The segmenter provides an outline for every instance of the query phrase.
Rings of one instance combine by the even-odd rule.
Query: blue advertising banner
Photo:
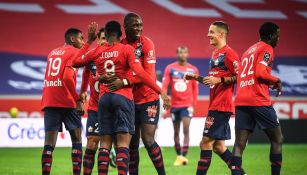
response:
[[[40,95],[42,91],[44,75],[46,66],[46,58],[39,56],[32,56],[19,54],[5,53],[0,53],[1,64],[0,73],[0,79],[1,83],[0,88],[0,95]],[[283,96],[307,96],[307,58],[299,58],[285,57],[279,58],[277,57],[274,62],[273,71],[272,73],[280,77],[283,83]],[[189,62],[197,67],[201,75],[207,75],[209,58],[201,59],[194,59],[190,58]],[[166,58],[158,59],[156,68],[158,73],[163,74],[165,67],[176,60],[175,58]],[[208,95],[209,91],[209,88],[205,86],[200,86],[200,95]],[[80,87],[82,70],[79,70],[77,81],[78,83],[78,87]]]

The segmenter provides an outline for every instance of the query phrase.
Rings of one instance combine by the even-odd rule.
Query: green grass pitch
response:
[[[0,175],[37,175],[41,174],[41,167],[40,162],[41,152],[42,148],[0,148]],[[301,145],[283,145],[283,165],[281,174],[286,175],[307,175],[307,145]],[[244,154],[243,164],[244,168],[248,175],[270,175],[270,166],[268,158],[269,145],[248,145]],[[164,147],[162,148],[166,170],[168,175],[191,175],[195,174],[197,162],[199,157],[199,147],[191,147],[188,154],[189,164],[185,166],[175,167],[174,168],[173,163],[176,157],[174,149],[171,147]],[[72,169],[70,157],[70,148],[56,148],[53,155],[52,175],[68,175],[72,174]],[[141,159],[140,164],[140,175],[155,175],[156,173],[154,168],[149,158],[145,149],[141,147],[140,152]],[[214,155],[210,168],[207,174],[210,175],[229,175],[230,172],[225,164],[218,156]],[[110,168],[108,173],[111,175],[117,174],[116,169]],[[95,165],[93,174],[97,174],[97,168]]]

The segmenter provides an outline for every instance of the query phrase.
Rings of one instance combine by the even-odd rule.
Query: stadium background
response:
[[[29,1],[15,0],[4,1],[0,0],[0,56],[1,60],[0,69],[0,147],[42,147],[44,139],[42,114],[40,110],[40,101],[46,61],[46,56],[50,50],[63,44],[64,31],[70,27],[76,27],[82,29],[86,37],[87,25],[92,21],[96,21],[101,27],[107,21],[113,19],[122,22],[124,14],[130,11],[139,13],[142,17],[144,24],[143,33],[152,39],[155,44],[158,61],[156,69],[163,73],[165,66],[170,63],[176,61],[175,51],[177,46],[184,45],[188,47],[190,52],[190,62],[198,67],[202,75],[207,75],[208,69],[208,63],[212,50],[208,43],[207,32],[210,23],[216,20],[226,21],[230,27],[230,34],[227,43],[241,55],[247,48],[258,40],[258,27],[265,21],[274,21],[281,27],[281,40],[275,51],[276,56],[274,61],[273,74],[279,76],[283,82],[283,97],[276,98],[272,97],[274,106],[282,123],[285,136],[285,143],[307,143],[306,131],[307,117],[307,50],[306,46],[307,14],[307,1],[301,0],[251,0],[247,1],[237,0],[170,0],[155,0],[151,1],[135,0],[131,1],[115,0],[56,0],[52,1],[34,0]],[[200,86],[199,98],[195,113],[195,118],[192,124],[191,144],[196,146],[200,140],[208,104],[208,87]],[[172,146],[172,128],[170,118],[161,121],[159,131],[157,135],[162,146]],[[58,146],[69,146],[69,138],[66,132],[59,136]],[[267,140],[260,132],[256,132],[250,142],[262,142]],[[9,110],[13,107],[19,108],[18,119],[10,118]],[[78,81],[80,85],[82,71],[79,71]],[[230,119],[233,126],[234,119]],[[232,144],[233,140],[226,143]]]

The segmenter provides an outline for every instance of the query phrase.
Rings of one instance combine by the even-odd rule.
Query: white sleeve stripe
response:
[[[265,65],[266,66],[268,66],[268,64],[264,61],[262,61],[258,63]]]

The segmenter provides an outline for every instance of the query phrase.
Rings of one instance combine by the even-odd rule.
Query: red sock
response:
[[[146,148],[149,155],[155,167],[158,174],[159,175],[164,175],[166,174],[165,171],[163,160],[163,158],[161,150],[158,144],[155,141],[155,143],[147,148]]]
[[[176,154],[179,155],[181,154],[181,148],[180,144],[175,144],[175,146]]]
[[[104,148],[100,148],[99,150],[98,159],[98,175],[106,175],[108,174],[108,170],[109,160],[110,150]]]
[[[72,151],[71,156],[73,167],[73,175],[79,175],[81,174],[82,160],[82,144],[80,143],[73,143],[72,146]]]
[[[117,157],[117,161],[118,175],[126,175],[128,174],[129,158],[129,148],[121,147],[120,147],[116,149]]]
[[[90,175],[92,174],[92,170],[95,163],[95,155],[96,151],[94,150],[86,149],[85,152],[83,159],[83,174],[86,175]]]
[[[54,149],[53,147],[49,145],[45,145],[44,148],[43,152],[42,153],[41,164],[42,162],[42,175],[49,175],[51,170],[52,160],[52,153]]]
[[[186,156],[188,152],[189,146],[190,145],[184,145],[182,149],[182,156]]]
[[[130,151],[129,152],[130,156],[129,169],[129,174],[132,175],[138,175],[139,159],[139,147],[137,146],[133,147],[130,147]]]
[[[212,150],[201,150],[200,160],[198,162],[197,172],[196,175],[206,175],[209,167],[211,163],[212,154]]]

